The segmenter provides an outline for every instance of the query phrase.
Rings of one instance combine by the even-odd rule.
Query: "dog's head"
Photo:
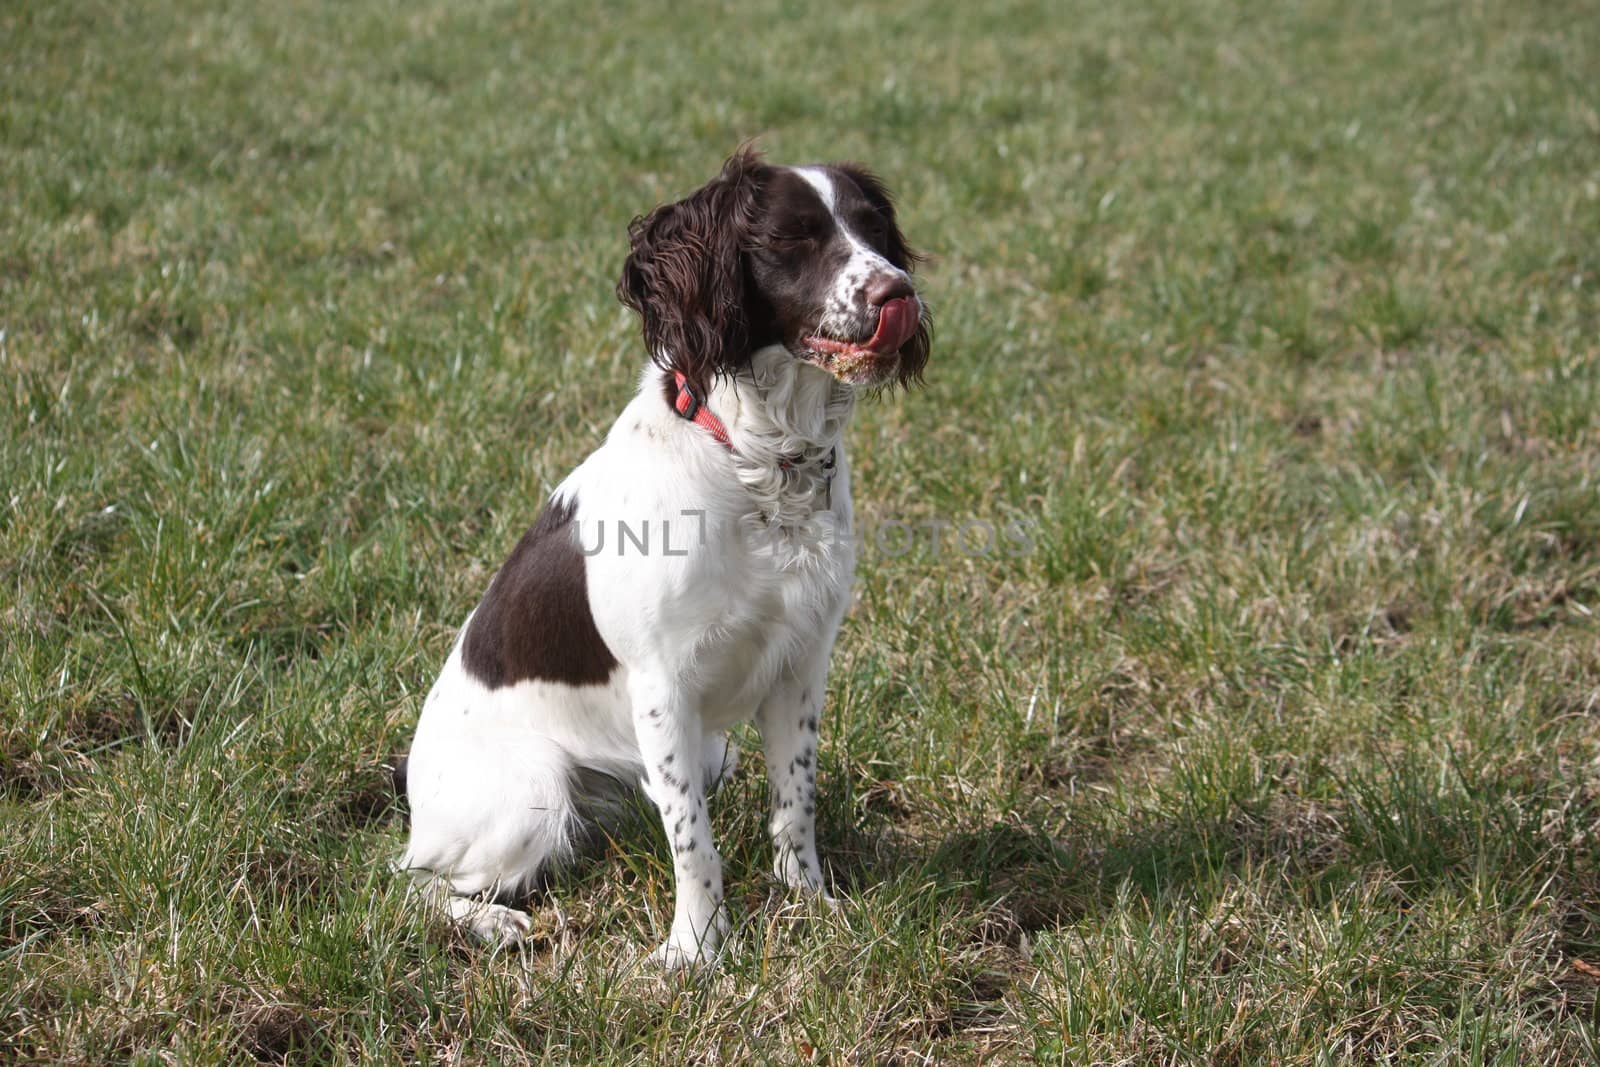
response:
[[[899,230],[893,203],[882,182],[864,167],[849,163],[799,167],[769,166],[749,147],[731,157],[716,178],[683,200],[660,207],[629,225],[631,247],[617,290],[622,303],[639,312],[651,357],[664,367],[680,372],[702,393],[715,376],[739,371],[757,349],[779,344],[792,358],[816,365],[849,385],[868,387],[919,380],[931,347],[930,317],[910,278],[918,257]]]

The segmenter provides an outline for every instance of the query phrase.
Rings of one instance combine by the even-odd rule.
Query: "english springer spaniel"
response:
[[[769,770],[774,870],[784,885],[818,895],[825,892],[814,828],[817,745],[829,656],[848,601],[854,565],[850,471],[842,437],[859,392],[918,380],[930,348],[929,316],[909,277],[918,256],[907,246],[883,182],[857,164],[775,167],[745,148],[698,192],[633,221],[618,296],[639,315],[649,356],[640,387],[599,447],[558,485],[466,621],[423,707],[404,772],[412,826],[402,864],[465,929],[489,943],[519,942],[531,929],[528,915],[503,903],[564,857],[608,801],[637,782],[658,810],[672,849],[677,896],[671,929],[654,957],[669,969],[713,959],[728,929],[721,866],[706,814],[706,791],[728,772],[737,753],[723,732],[754,717]]]

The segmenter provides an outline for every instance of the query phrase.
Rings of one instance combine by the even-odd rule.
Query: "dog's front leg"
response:
[[[655,951],[654,958],[669,970],[714,960],[728,927],[723,898],[721,862],[710,831],[702,763],[703,731],[699,714],[674,686],[646,682],[632,686],[634,724],[646,775],[645,789],[659,811],[673,856],[676,887],[673,923],[666,941]]]
[[[826,660],[821,668],[797,674],[783,673],[757,711],[756,719],[768,768],[771,815],[769,827],[774,847],[774,871],[779,880],[791,888],[826,896],[815,840],[817,746],[825,682]]]

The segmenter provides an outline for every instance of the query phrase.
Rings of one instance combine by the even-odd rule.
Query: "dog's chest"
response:
[[[847,603],[854,566],[854,548],[836,513],[823,512],[801,527],[756,527],[753,522],[743,526],[737,547],[730,545],[726,556],[733,572],[711,593],[720,599],[716,637],[704,650],[702,679],[709,718],[732,722],[746,715],[784,669],[803,670],[827,652]]]

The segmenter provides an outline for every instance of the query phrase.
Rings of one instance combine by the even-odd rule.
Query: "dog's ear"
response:
[[[852,161],[832,165],[855,183],[885,223],[886,258],[895,266],[909,273],[926,258],[910,246],[899,226],[893,198],[884,182],[864,165]],[[902,347],[897,383],[904,386],[920,381],[931,351],[932,335],[931,315],[924,301],[917,331]]]
[[[741,254],[752,223],[765,166],[756,150],[746,145],[727,160],[719,176],[684,200],[659,207],[648,215],[634,219],[629,228],[630,248],[617,289],[620,301],[640,314],[645,342],[653,360],[666,369],[681,372],[702,396],[715,376],[735,370],[750,356],[750,324],[747,317],[747,275]]]

